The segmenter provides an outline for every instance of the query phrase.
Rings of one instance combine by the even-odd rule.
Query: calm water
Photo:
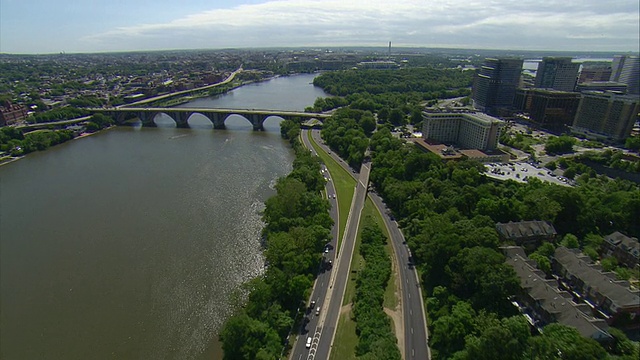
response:
[[[262,202],[271,195],[274,181],[289,172],[293,156],[287,145],[279,136],[277,122],[267,123],[268,132],[253,132],[247,120],[230,117],[225,131],[164,128],[149,129],[119,128],[67,143],[7,165],[0,167],[0,351],[2,359],[207,359],[220,357],[216,341],[218,329],[231,312],[231,293],[244,281],[260,273],[263,266],[259,243]],[[190,106],[264,108],[300,110],[324,94],[308,84],[314,76],[302,75],[248,86],[216,99],[200,99]]]

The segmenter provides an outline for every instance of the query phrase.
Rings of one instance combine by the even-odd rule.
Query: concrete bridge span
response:
[[[225,129],[225,120],[231,115],[239,115],[250,121],[254,130],[264,130],[263,124],[266,119],[272,116],[280,117],[286,120],[303,119],[309,119],[314,118],[322,120],[330,116],[330,115],[319,113],[310,113],[294,111],[246,109],[221,109],[199,108],[188,108],[184,107],[176,108],[159,108],[145,107],[143,108],[123,107],[117,108],[96,108],[88,110],[97,113],[102,113],[112,117],[119,124],[124,123],[126,118],[133,114],[141,120],[143,125],[152,127],[156,126],[154,119],[157,115],[162,113],[167,115],[175,121],[177,127],[185,128],[189,128],[188,119],[194,114],[201,114],[211,121],[215,129]]]

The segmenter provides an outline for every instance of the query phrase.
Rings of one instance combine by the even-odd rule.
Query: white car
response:
[[[310,348],[311,347],[312,339],[311,337],[308,337],[306,341],[306,348]]]

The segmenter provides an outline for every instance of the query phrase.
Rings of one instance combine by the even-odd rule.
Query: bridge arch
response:
[[[275,132],[279,132],[280,130],[280,126],[281,122],[285,120],[285,118],[279,115],[267,115],[262,121],[262,126],[264,131]]]
[[[215,125],[213,120],[206,115],[198,112],[195,112],[190,114],[186,121],[189,128],[209,129],[213,129]]]
[[[143,125],[159,127],[163,128],[167,128],[178,127],[178,122],[173,117],[166,113],[162,112],[155,113],[150,113],[147,115],[147,119],[141,118]]]
[[[246,115],[230,113],[225,117],[223,122],[226,129],[235,130],[251,130],[254,126],[250,119]]]

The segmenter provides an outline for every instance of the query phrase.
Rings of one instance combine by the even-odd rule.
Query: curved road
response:
[[[431,359],[430,350],[427,343],[428,335],[424,305],[418,275],[411,262],[410,251],[407,246],[404,237],[397,224],[390,216],[383,216],[385,224],[390,235],[398,265],[400,285],[402,294],[401,307],[403,314],[404,338],[404,346],[403,359]],[[312,346],[305,358],[304,354],[306,337],[301,336],[292,353],[291,359],[295,360],[304,359],[328,359],[337,325],[344,289],[332,292],[336,294],[331,299],[329,308],[325,317],[314,322],[315,327],[311,328],[316,330],[312,337]],[[370,169],[369,164],[363,164],[360,173],[354,173],[344,161],[329,150],[320,137],[320,131],[312,130],[312,137],[315,142],[358,181],[352,204],[352,212],[357,213],[358,222],[361,209],[353,206],[358,203],[364,203],[364,199],[359,198],[361,193],[366,194],[367,186],[358,179],[368,179]],[[330,284],[333,288],[340,287],[346,284],[354,244],[346,240],[352,237],[354,241],[357,233],[357,224],[353,224],[350,217],[345,234],[345,251],[341,251],[340,258],[334,262],[339,269],[335,270],[334,280]],[[372,192],[368,194],[381,214],[389,214],[389,210],[378,195]],[[302,138],[305,146],[312,149],[306,135],[307,131],[303,129]],[[328,289],[320,290],[317,281],[314,290],[314,295],[322,293],[327,294]],[[334,240],[338,232],[334,227]],[[334,194],[333,183],[327,184],[332,188]],[[337,217],[333,220],[338,223]],[[323,287],[327,284],[322,281]]]

